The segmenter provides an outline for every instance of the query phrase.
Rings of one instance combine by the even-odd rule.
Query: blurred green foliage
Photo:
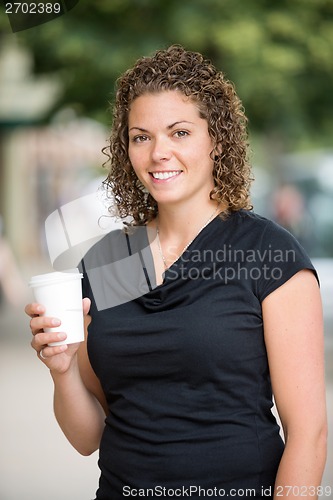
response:
[[[184,0],[80,0],[77,6],[65,15],[46,24],[18,33],[17,38],[33,50],[36,73],[58,73],[64,82],[64,92],[56,107],[71,105],[79,112],[107,123],[112,119],[107,112],[108,100],[112,100],[116,78],[139,57],[174,43],[179,43],[192,50],[198,50],[213,61],[235,84],[246,110],[252,131],[279,136],[286,142],[312,136],[324,143],[330,141],[333,131],[333,2],[328,0]]]

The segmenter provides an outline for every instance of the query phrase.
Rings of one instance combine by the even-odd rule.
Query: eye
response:
[[[136,143],[140,143],[145,142],[149,139],[148,136],[144,135],[137,135],[132,138],[132,142]]]
[[[188,132],[184,130],[179,130],[174,133],[174,136],[178,137],[176,138],[181,138],[185,137],[189,135],[189,132]]]

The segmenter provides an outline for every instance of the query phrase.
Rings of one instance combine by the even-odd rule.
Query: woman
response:
[[[286,230],[252,212],[249,200],[250,170],[247,159],[246,120],[234,88],[214,66],[199,55],[174,45],[138,62],[119,79],[110,146],[106,151],[112,164],[108,178],[120,216],[134,219],[131,229],[109,234],[89,251],[81,264],[84,275],[84,305],[89,333],[84,344],[50,347],[46,343],[65,338],[65,334],[44,334],[45,327],[61,325],[57,319],[42,317],[43,305],[31,304],[25,310],[31,316],[32,346],[50,371],[55,387],[54,406],[57,420],[68,439],[80,453],[87,455],[100,448],[101,479],[96,499],[117,499],[126,496],[153,496],[261,498],[317,498],[324,467],[326,448],[326,422],[321,301],[315,270],[301,246]],[[272,414],[272,390],[283,427],[285,443],[281,439],[278,426]]]

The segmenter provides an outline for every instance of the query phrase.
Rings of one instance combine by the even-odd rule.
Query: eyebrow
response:
[[[170,130],[176,126],[180,124],[185,123],[194,125],[194,123],[186,120],[181,120],[173,123],[172,124],[167,126],[167,129]],[[138,130],[142,132],[148,133],[149,131],[145,129],[140,127],[134,126],[129,129],[129,131],[134,130]]]

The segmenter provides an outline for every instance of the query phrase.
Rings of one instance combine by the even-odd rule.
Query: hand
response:
[[[36,352],[39,359],[52,371],[60,373],[65,373],[69,368],[78,350],[80,343],[60,345],[56,346],[48,346],[48,343],[62,341],[66,339],[66,333],[61,332],[61,324],[60,319],[43,316],[45,309],[41,304],[33,303],[25,306],[25,313],[32,318],[30,322],[30,328],[33,336],[31,345]],[[91,303],[89,298],[83,299],[83,312],[85,317],[85,325],[87,322],[87,318]],[[45,332],[44,328],[54,328],[59,326],[59,332]]]

